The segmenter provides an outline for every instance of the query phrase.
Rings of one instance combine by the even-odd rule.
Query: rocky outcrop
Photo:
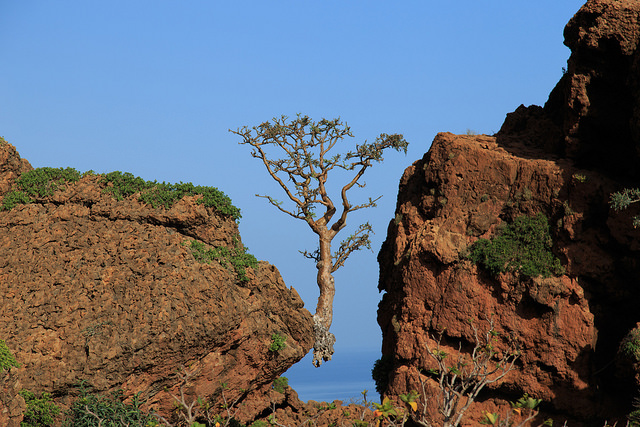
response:
[[[500,335],[497,347],[504,351],[508,342],[517,343],[521,352],[515,369],[499,382],[489,385],[468,414],[466,425],[476,425],[485,410],[493,412],[502,404],[518,399],[523,392],[545,401],[539,421],[551,416],[560,426],[567,419],[572,427],[593,419],[625,418],[639,384],[619,366],[630,363],[620,360],[619,343],[639,320],[640,286],[640,231],[632,228],[631,219],[638,207],[621,213],[608,208],[609,195],[627,186],[640,186],[640,138],[638,112],[640,108],[639,67],[640,1],[588,1],[565,27],[565,42],[572,50],[567,70],[543,107],[521,107],[509,115],[497,136],[459,136],[445,133],[437,135],[425,156],[406,170],[400,183],[396,214],[380,253],[380,291],[385,291],[377,317],[383,333],[383,355],[392,360],[386,393],[392,395],[420,389],[419,373],[436,367],[425,346],[432,346],[441,332],[443,346],[451,355],[468,352],[475,341],[473,328],[487,329],[491,319]],[[554,252],[565,268],[565,274],[547,278],[530,278],[511,272],[492,275],[466,258],[469,247],[480,238],[490,239],[505,225],[522,215],[531,216],[542,212],[549,220]],[[432,397],[428,417],[438,420],[436,397]],[[437,393],[438,385],[423,375],[428,393]]]
[[[241,248],[237,225],[233,218],[196,202],[200,196],[186,196],[169,209],[152,207],[139,201],[135,195],[119,200],[106,193],[100,176],[86,175],[77,182],[60,186],[54,194],[0,213],[0,334],[22,367],[12,370],[26,390],[51,392],[59,403],[68,403],[81,379],[93,386],[96,393],[122,388],[128,397],[140,391],[151,407],[168,417],[174,405],[169,393],[178,394],[177,370],[183,368],[190,377],[184,390],[190,400],[198,396],[217,405],[222,402],[222,384],[226,384],[225,397],[241,405],[268,391],[273,380],[302,358],[313,344],[313,321],[296,291],[287,287],[275,267],[261,261],[255,269],[247,268],[247,280],[241,280],[229,261],[197,262],[190,246],[194,240],[210,247]],[[28,168],[10,144],[0,144],[2,192],[7,193],[13,180]],[[273,333],[286,337],[286,347],[276,352],[269,350]]]

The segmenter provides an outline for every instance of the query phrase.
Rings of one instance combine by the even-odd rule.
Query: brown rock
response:
[[[189,398],[211,399],[214,405],[221,404],[221,384],[226,382],[226,397],[244,403],[251,399],[251,393],[262,393],[270,388],[272,381],[307,353],[313,342],[312,319],[295,290],[287,288],[275,267],[261,261],[256,270],[247,268],[248,282],[240,281],[231,264],[215,262],[204,264],[196,261],[188,246],[193,239],[215,246],[233,247],[242,243],[234,220],[196,202],[198,196],[186,197],[169,209],[154,209],[137,201],[135,195],[119,202],[106,193],[98,176],[86,176],[77,183],[61,187],[53,196],[0,213],[0,283],[2,287],[0,306],[0,334],[21,364],[17,374],[25,389],[52,392],[60,403],[68,403],[78,381],[85,380],[99,392],[123,388],[127,397],[141,391],[150,404],[167,417],[174,407],[169,392],[177,394],[179,381],[174,372],[183,366],[191,376],[186,391]],[[276,353],[268,351],[274,332],[286,336],[286,348]],[[0,145],[0,156],[18,164],[9,145]]]
[[[640,1],[588,1],[568,24],[564,34],[572,52],[567,73],[560,80],[544,108],[522,106],[508,116],[496,137],[438,134],[427,154],[405,171],[400,183],[396,214],[380,253],[380,290],[385,292],[377,317],[383,333],[383,354],[395,358],[386,393],[393,396],[420,388],[417,371],[436,367],[425,346],[433,347],[438,333],[444,330],[442,345],[452,358],[473,348],[474,332],[469,320],[480,330],[487,329],[491,318],[500,334],[498,351],[505,351],[508,341],[517,342],[522,353],[515,367],[502,381],[488,386],[468,412],[464,425],[477,425],[484,410],[493,412],[526,393],[545,402],[538,423],[551,416],[560,426],[567,419],[572,426],[599,419],[622,420],[631,409],[631,400],[637,390],[634,375],[621,378],[615,370],[619,343],[637,323],[640,298],[640,230],[633,230],[630,217],[639,213],[637,207],[619,213],[608,208],[609,195],[627,186],[640,187],[640,132],[637,118],[640,102],[637,80]],[[566,269],[566,275],[548,278],[528,278],[511,272],[494,277],[465,258],[465,250],[479,238],[492,238],[503,224],[523,215],[533,215],[541,212],[548,218],[556,254]],[[428,381],[425,388],[432,397],[427,417],[438,421],[437,384]]]

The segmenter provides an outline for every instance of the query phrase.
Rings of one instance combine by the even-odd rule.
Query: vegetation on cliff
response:
[[[161,207],[168,209],[185,196],[199,195],[198,204],[202,204],[207,207],[212,207],[222,214],[230,217],[237,221],[241,218],[240,210],[232,204],[231,199],[221,191],[214,187],[206,186],[196,186],[191,183],[179,183],[175,184],[155,181],[147,181],[128,172],[116,171],[104,174],[98,174],[101,178],[100,183],[105,185],[104,191],[118,200],[137,194],[140,202],[151,205],[154,209]],[[11,210],[18,204],[24,204],[31,203],[38,199],[52,196],[54,192],[64,185],[76,182],[86,175],[97,175],[92,171],[81,173],[73,168],[61,168],[41,167],[22,174],[14,183],[14,189],[4,196],[2,203],[2,210]]]
[[[531,277],[541,276],[546,277],[562,274],[564,270],[559,260],[552,252],[552,241],[549,231],[548,220],[541,212],[534,216],[519,216],[510,224],[506,224],[493,239],[480,239],[471,246],[468,257],[476,263],[494,274],[503,273],[509,271],[517,271],[521,274]]]

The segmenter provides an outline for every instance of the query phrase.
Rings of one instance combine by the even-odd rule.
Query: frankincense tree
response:
[[[354,211],[375,206],[379,197],[360,204],[353,204],[350,200],[350,189],[364,187],[361,177],[372,164],[383,160],[383,151],[389,148],[406,152],[408,144],[401,134],[380,134],[373,143],[365,142],[356,146],[353,150],[334,154],[347,137],[354,137],[349,126],[338,119],[313,121],[308,117],[298,114],[294,120],[283,116],[250,128],[246,126],[231,132],[243,138],[241,143],[252,146],[252,156],[262,161],[269,174],[279,185],[289,199],[288,205],[268,195],[257,195],[265,198],[280,211],[305,222],[318,237],[319,247],[315,252],[302,252],[304,256],[315,261],[318,272],[317,283],[320,291],[314,318],[315,343],[313,364],[317,367],[331,359],[335,337],[329,330],[332,323],[335,289],[333,273],[343,265],[351,253],[363,247],[370,248],[369,234],[372,230],[368,222],[361,225],[332,252],[332,240],[346,225],[348,215]],[[329,173],[338,170],[347,171],[348,177],[335,195],[330,193],[328,183]]]

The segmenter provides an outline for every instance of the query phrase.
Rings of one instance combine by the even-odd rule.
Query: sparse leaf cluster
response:
[[[640,201],[640,188],[627,188],[622,191],[611,194],[610,201],[610,206],[616,210],[620,210],[628,208],[631,204],[636,203]],[[633,227],[640,227],[640,216],[633,216]]]
[[[200,241],[192,240],[190,244],[190,250],[196,261],[203,263],[208,263],[212,261],[218,261],[224,266],[231,264],[241,282],[248,282],[249,278],[246,273],[246,268],[249,267],[255,270],[258,266],[258,261],[252,254],[248,253],[246,247],[237,246],[231,249],[225,246],[213,247],[209,247]]]

